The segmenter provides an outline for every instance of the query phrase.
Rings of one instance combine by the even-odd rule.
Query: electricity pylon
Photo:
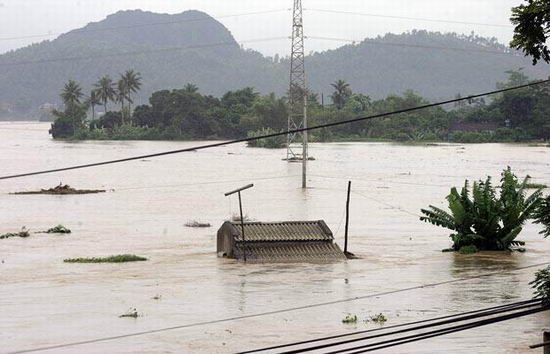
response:
[[[307,128],[307,91],[305,69],[304,41],[303,24],[303,12],[301,0],[294,0],[291,57],[290,80],[290,85],[288,95],[289,105],[288,130],[291,131],[303,128]],[[290,133],[287,137],[287,161],[292,162],[297,162],[302,161],[302,188],[307,188],[307,182],[308,142],[308,135],[306,130],[300,133]],[[302,150],[300,154],[295,145],[300,141],[302,142]]]

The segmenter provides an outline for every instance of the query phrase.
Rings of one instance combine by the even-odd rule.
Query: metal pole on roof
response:
[[[239,202],[240,217],[241,227],[242,236],[243,248],[243,259],[245,263],[246,261],[246,240],[245,236],[244,219],[242,205],[241,195],[241,191],[251,188],[255,185],[251,184],[250,184],[245,186],[224,194],[225,196],[229,196],[236,193],[238,194]]]
[[[345,231],[345,235],[344,252],[347,256],[348,252],[348,239],[349,219],[349,213],[350,201],[351,185],[351,181],[348,181],[347,199],[346,204],[346,216]]]
[[[244,220],[242,208],[241,196],[241,192],[239,190],[238,194],[239,202],[240,215],[241,225],[242,238],[243,244],[243,259],[246,264],[246,242],[244,224]]]

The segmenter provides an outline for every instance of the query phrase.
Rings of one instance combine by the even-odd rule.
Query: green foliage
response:
[[[91,258],[81,258],[65,259],[64,262],[67,263],[121,263],[128,262],[147,261],[147,258],[129,254],[122,255],[118,255],[98,258],[95,257]]]
[[[357,315],[353,315],[349,314],[342,320],[342,323],[347,324],[356,324],[358,320],[358,319]]]
[[[370,320],[375,323],[380,324],[384,324],[388,320],[386,316],[382,313],[379,313],[379,314],[371,316],[370,315]]]
[[[535,214],[535,223],[543,225],[543,230],[540,232],[545,238],[550,236],[550,196],[548,196],[542,200]]]
[[[286,143],[287,143],[285,135],[281,135],[272,137],[259,140],[255,140],[249,141],[247,143],[249,147],[265,148],[272,149],[280,149],[286,147]],[[248,135],[249,138],[260,136],[273,134],[277,132],[269,128],[265,128],[254,132],[250,132]]]
[[[335,89],[331,96],[333,103],[337,109],[342,109],[346,104],[353,93],[351,89],[349,84],[343,80],[339,80],[334,83],[330,85]]]
[[[550,304],[550,266],[535,273],[535,280],[530,283],[535,291],[534,294],[536,299],[543,299],[545,303]]]
[[[545,0],[528,0],[527,4],[523,4],[516,7],[512,8],[512,14],[511,21],[515,26],[513,39],[510,44],[511,47],[522,50],[526,56],[532,56],[534,65],[541,59],[546,62],[550,62],[550,52],[546,44],[548,37],[548,29],[550,25],[550,3]]]
[[[468,254],[474,254],[478,252],[479,251],[477,247],[474,245],[469,245],[465,246],[462,246],[459,250],[458,252],[461,254],[467,255]]]
[[[51,113],[57,118],[51,126],[50,133],[54,139],[64,139],[73,137],[76,131],[83,127],[86,116],[86,109],[83,105],[76,103],[70,103],[66,106],[64,111],[59,111],[55,110]]]
[[[490,176],[484,181],[474,182],[471,191],[467,180],[460,193],[453,187],[447,198],[450,213],[434,206],[422,210],[423,216],[420,220],[452,230],[453,232],[450,236],[453,242],[453,250],[458,251],[467,246],[474,246],[479,250],[508,250],[513,247],[523,245],[521,241],[516,241],[524,223],[535,216],[542,199],[542,190],[538,190],[526,197],[526,186],[530,178],[528,176],[520,183],[509,167],[502,174],[499,197],[492,185]]]

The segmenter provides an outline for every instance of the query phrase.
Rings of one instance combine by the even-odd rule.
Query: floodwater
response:
[[[550,148],[503,144],[416,146],[376,143],[311,144],[311,155],[318,159],[310,163],[309,189],[301,191],[301,165],[285,163],[282,150],[252,149],[239,145],[62,173],[0,181],[0,233],[16,231],[23,226],[37,231],[62,223],[74,231],[69,235],[33,235],[27,239],[13,238],[0,241],[0,353],[4,353],[122,335],[130,333],[219,320],[375,294],[498,271],[504,271],[549,261],[550,241],[540,238],[537,225],[527,225],[520,238],[527,241],[527,253],[471,255],[466,256],[440,252],[450,246],[448,231],[418,221],[419,209],[430,204],[442,206],[451,185],[461,186],[465,178],[498,177],[501,170],[510,165],[518,175],[530,174],[536,182],[550,184]],[[503,304],[531,297],[529,283],[536,268],[510,273],[287,312],[207,324],[77,346],[56,348],[45,352],[66,353],[227,353],[351,331],[378,327],[373,324],[344,325],[341,321],[348,313],[363,318],[384,312],[390,325]],[[215,233],[222,222],[238,211],[237,199],[224,197],[223,193],[252,182],[255,188],[243,192],[243,206],[248,216],[260,221],[303,220],[324,219],[336,235],[339,245],[343,245],[343,217],[348,179],[353,181],[350,226],[350,249],[362,259],[335,264],[243,264],[215,257]],[[194,146],[200,142],[102,142],[68,143],[51,141],[45,123],[0,123],[0,175],[6,175]],[[532,353],[527,346],[541,342],[541,329],[550,327],[550,314],[545,313],[395,348],[386,349],[383,353]],[[106,194],[70,196],[12,195],[7,193],[55,186],[61,182],[79,188],[111,190]],[[103,256],[124,253],[146,256],[150,261],[124,264],[63,264],[63,258]],[[210,229],[190,229],[183,225],[192,219],[212,223]],[[133,307],[141,314],[137,319],[117,317]]]

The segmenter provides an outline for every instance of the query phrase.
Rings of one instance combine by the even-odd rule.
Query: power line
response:
[[[193,147],[131,157],[100,162],[77,165],[67,167],[38,171],[4,176],[0,176],[0,180],[12,179],[17,178],[66,171],[94,167],[132,161],[148,158],[158,157],[213,148],[223,146],[281,136],[285,136],[291,134],[354,123],[405,113],[416,111],[462,101],[471,100],[480,97],[536,86],[549,83],[550,79],[546,79],[522,85],[491,91],[459,98],[452,99],[399,110],[346,120],[318,125],[309,127],[252,137],[248,137],[234,140],[201,145]]]
[[[106,54],[92,55],[84,56],[66,57],[25,61],[0,63],[0,67],[7,67],[34,64],[41,64],[59,62],[89,60],[114,57],[129,56],[135,56],[143,54],[162,53],[194,49],[198,49],[222,46],[238,46],[239,44],[246,43],[265,42],[286,39],[289,37],[269,37],[245,40],[239,42],[235,41],[220,42],[208,44],[196,45],[192,45],[181,47],[172,47],[157,49],[134,51]]]
[[[349,298],[324,302],[265,312],[214,320],[199,322],[188,324],[143,331],[120,335],[93,339],[63,344],[27,349],[11,352],[8,354],[19,354],[58,349],[109,341],[163,332],[194,327],[216,324],[266,316],[291,312],[355,301],[407,292],[410,291],[429,288],[472,280],[485,278],[496,275],[509,274],[519,271],[548,265],[550,262],[545,262],[516,268],[512,270],[499,271],[439,282],[426,284],[405,288]]]
[[[225,15],[215,17],[205,16],[199,18],[195,18],[176,21],[157,22],[120,26],[90,29],[83,28],[74,30],[67,32],[49,33],[37,34],[14,37],[0,37],[0,41],[4,41],[25,39],[49,37],[57,36],[65,34],[70,34],[72,35],[77,34],[97,32],[110,31],[124,29],[147,27],[185,23],[205,21],[213,19],[218,20],[226,18],[238,17],[254,15],[277,13],[278,12],[287,12],[291,9],[278,9],[245,13]]]
[[[485,319],[473,322],[433,331],[384,341],[345,349],[332,351],[325,354],[339,354],[341,353],[356,354],[374,351],[410,343],[418,341],[467,330],[505,321],[530,315],[550,310],[549,306],[545,306],[509,314],[507,314],[496,317]]]
[[[361,340],[378,338],[437,326],[458,321],[460,319],[465,320],[500,313],[505,311],[509,311],[531,306],[538,303],[540,306],[541,300],[534,299],[523,301],[481,309],[427,319],[384,327],[374,329],[364,330],[312,339],[267,347],[263,348],[245,351],[236,354],[248,354],[278,349],[300,346],[307,344],[316,343],[331,340],[355,336],[363,334],[379,332],[384,331],[384,333],[377,335],[372,335],[368,337],[362,337]],[[304,348],[308,350],[319,349],[323,349],[319,346]],[[410,327],[403,330],[395,331],[394,329],[405,327]],[[338,345],[345,344],[342,340]],[[389,330],[394,330],[394,331],[385,332]]]
[[[362,45],[371,45],[378,46],[376,45],[399,47],[405,47],[426,49],[445,50],[464,52],[470,52],[490,54],[505,55],[509,56],[520,57],[521,55],[513,52],[503,51],[490,50],[471,48],[450,47],[442,46],[420,45],[390,42],[380,41],[376,40],[368,39],[362,41],[358,40],[343,38],[328,37],[316,36],[308,36],[307,39],[319,40],[336,41],[340,42],[359,43]]]
[[[423,18],[403,16],[387,15],[367,13],[344,11],[310,8],[306,8],[305,11],[319,12],[324,13],[338,14],[355,15],[359,16],[372,17],[385,18],[407,20],[420,21],[441,23],[445,23],[467,25],[485,26],[507,28],[513,28],[514,26],[506,24],[496,24],[475,22],[463,21],[447,20],[441,19]]]
[[[297,177],[300,175],[288,175],[284,176],[262,177],[257,178],[243,179],[238,179],[219,181],[212,181],[202,182],[183,184],[159,185],[155,185],[138,187],[117,188],[113,190],[117,191],[141,190],[152,189],[175,188],[191,186],[211,185],[220,184],[234,183],[245,182],[249,182],[251,179],[257,181],[283,179]]]

